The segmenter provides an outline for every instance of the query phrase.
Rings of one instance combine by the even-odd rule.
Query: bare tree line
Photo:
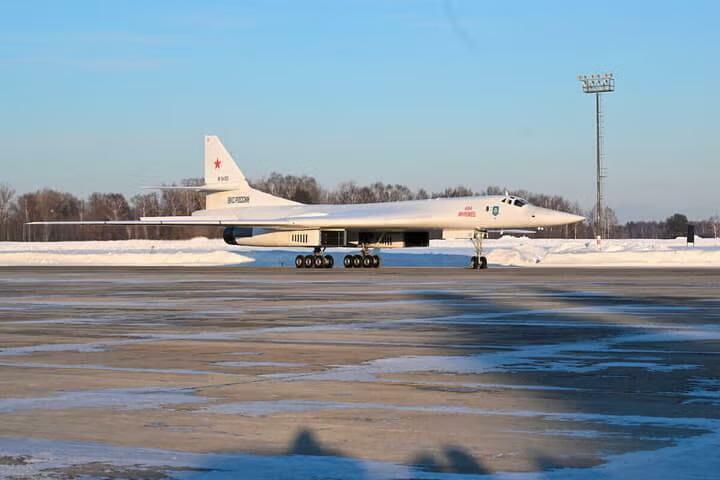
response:
[[[205,194],[200,192],[172,190],[139,194],[128,199],[121,193],[94,193],[84,200],[72,194],[47,188],[19,195],[8,184],[0,184],[0,241],[21,241],[118,240],[139,238],[160,239],[182,239],[197,236],[218,237],[221,233],[220,229],[205,227],[188,227],[160,228],[151,226],[110,228],[104,227],[55,226],[26,228],[25,222],[43,220],[127,220],[150,216],[188,215],[193,211],[204,208]],[[323,188],[313,177],[273,173],[252,183],[254,187],[274,195],[309,204],[329,203],[346,204],[385,202],[482,195],[502,195],[507,190],[493,185],[479,192],[462,185],[430,193],[423,189],[413,190],[404,185],[376,182],[369,185],[360,185],[355,182],[344,182],[332,189]],[[584,211],[579,204],[558,195],[548,195],[519,190],[509,190],[510,194],[520,196],[537,206],[583,215],[590,221],[575,225],[549,228],[538,233],[536,237],[571,238],[594,238],[593,211]],[[669,238],[684,234],[689,220],[684,215],[675,214],[663,221],[631,221],[620,225],[612,209],[608,208],[604,217],[608,220],[611,238]],[[720,217],[714,216],[709,219],[695,221],[697,235],[716,238],[720,233]],[[202,179],[192,178],[181,181],[181,186],[202,185]]]

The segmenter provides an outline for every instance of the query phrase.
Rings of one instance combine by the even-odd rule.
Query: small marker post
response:
[[[695,245],[695,226],[690,224],[688,224],[687,229],[687,244],[688,248],[692,243],[693,248]]]

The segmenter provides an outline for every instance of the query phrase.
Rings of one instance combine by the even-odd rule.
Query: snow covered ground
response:
[[[486,240],[485,246],[490,264],[512,266],[659,266],[720,267],[720,239],[696,239],[695,246],[688,247],[685,237],[670,240],[640,239],[604,240],[599,247],[594,240],[586,239],[571,240],[561,239],[536,239],[524,237],[505,236],[496,240]],[[430,249],[435,253],[447,253],[451,251],[457,254],[472,255],[472,250],[465,241],[439,241]]]
[[[195,238],[191,240],[173,241],[139,240],[116,241],[60,242],[0,242],[0,266],[22,266],[26,265],[55,266],[206,266],[243,264],[254,260],[227,245],[220,239]]]
[[[269,249],[229,246],[220,239],[195,238],[191,240],[174,241],[141,240],[77,242],[0,242],[0,266],[46,265],[65,266],[172,266],[254,265],[263,266],[291,265],[296,253],[307,253],[307,249]],[[490,264],[505,266],[654,266],[720,267],[720,240],[698,238],[694,247],[688,247],[684,237],[670,240],[639,239],[627,240],[605,240],[600,247],[592,240],[537,239],[506,236],[499,239],[485,241],[485,248]],[[384,264],[391,266],[463,266],[474,252],[468,240],[432,241],[431,247],[382,251]],[[348,249],[337,249],[332,251],[338,262]]]

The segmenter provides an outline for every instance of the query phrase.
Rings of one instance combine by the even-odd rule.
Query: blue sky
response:
[[[461,183],[479,189],[491,184],[564,195],[590,208],[594,197],[594,102],[580,91],[577,74],[612,71],[617,79],[617,91],[606,97],[607,202],[624,218],[662,218],[678,210],[696,218],[720,213],[720,92],[720,8],[718,2],[602,2],[593,7],[580,1],[366,0],[302,1],[0,1],[0,180],[24,192],[48,185],[84,195],[96,190],[136,194],[142,185],[202,175],[202,135],[218,133],[250,179],[275,171],[313,175],[328,186],[344,180],[396,182],[433,190]]]

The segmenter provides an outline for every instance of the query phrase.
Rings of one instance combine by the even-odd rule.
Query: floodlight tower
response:
[[[603,120],[602,112],[601,95],[603,93],[613,92],[615,88],[615,80],[612,73],[603,74],[581,75],[577,78],[582,84],[584,93],[595,94],[596,112],[596,173],[597,191],[595,221],[598,244],[603,235],[609,236],[609,231],[605,233],[603,201],[603,180],[605,177],[603,166],[603,130],[602,126]]]

